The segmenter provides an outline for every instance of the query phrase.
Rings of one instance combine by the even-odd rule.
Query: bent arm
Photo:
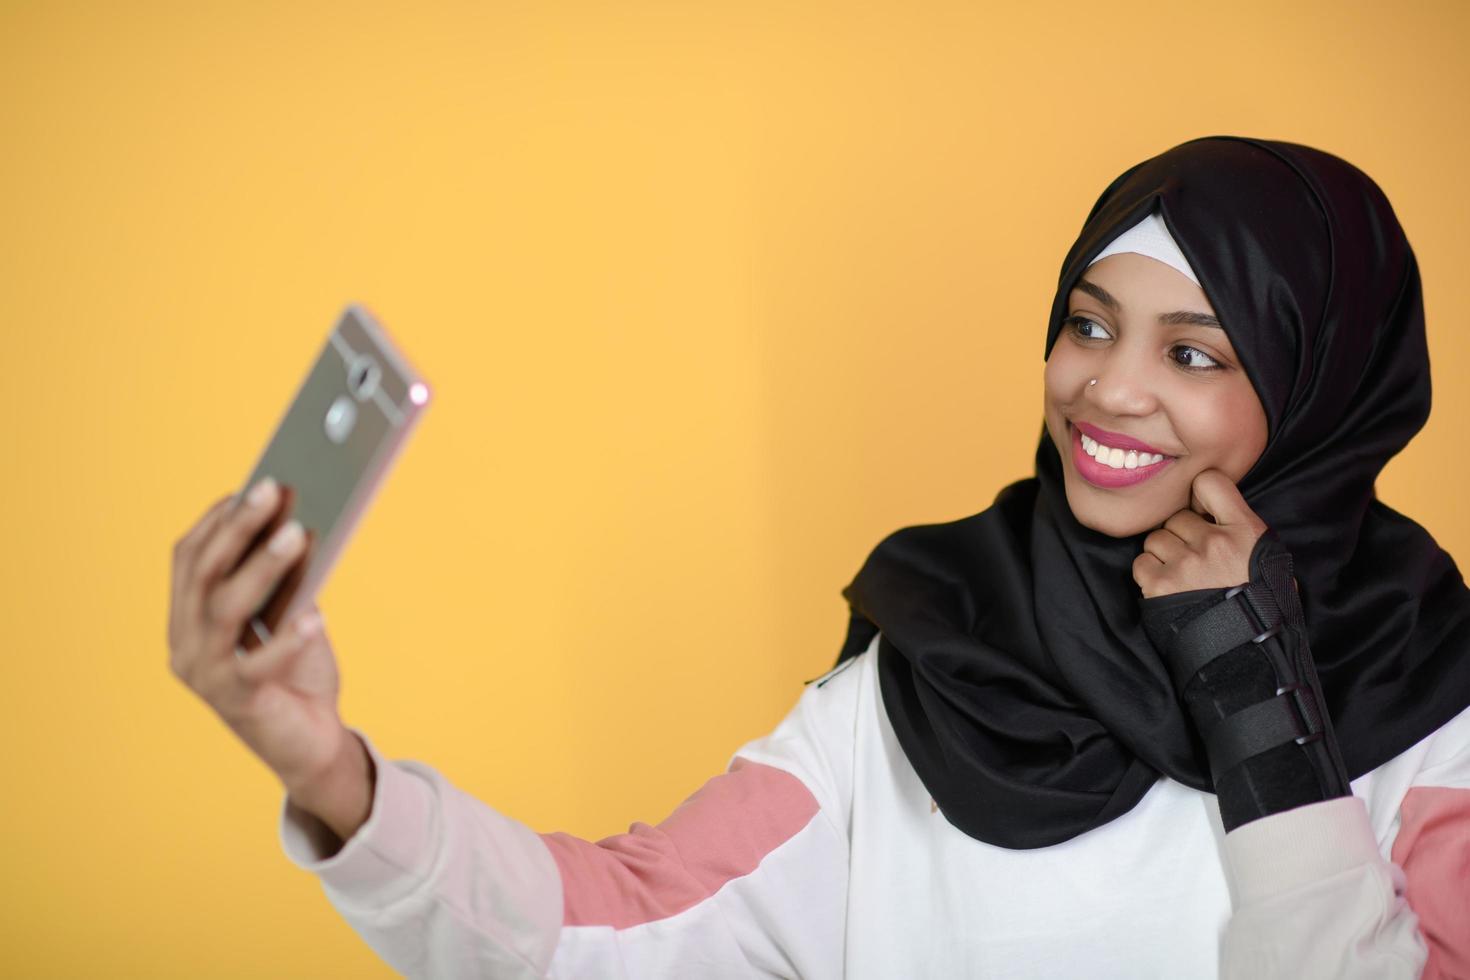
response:
[[[1362,796],[1339,798],[1292,809],[1242,826],[1226,835],[1226,856],[1237,885],[1236,908],[1225,935],[1222,968],[1224,977],[1420,977],[1424,980],[1470,977],[1470,712],[1469,708],[1415,748],[1414,776],[1395,788],[1367,789],[1370,798],[1387,791],[1392,796],[1376,805],[1397,803],[1394,820],[1375,837]]]
[[[1405,899],[1405,874],[1380,854],[1363,801],[1357,797],[1341,797],[1286,811],[1242,825],[1225,836],[1226,857],[1236,884],[1236,905],[1222,943],[1221,976],[1227,980],[1259,980],[1312,977],[1375,980],[1419,978],[1427,956],[1416,914]]]

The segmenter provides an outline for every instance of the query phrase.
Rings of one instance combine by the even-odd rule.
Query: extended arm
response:
[[[841,977],[843,968],[847,867],[846,808],[850,803],[851,731],[856,690],[836,682],[807,688],[795,708],[772,734],[741,747],[726,772],[713,778],[658,825],[634,823],[626,833],[591,842],[562,833],[538,833],[459,790],[434,769],[415,761],[388,761],[364,738],[376,775],[370,816],[343,845],[322,821],[286,800],[281,813],[281,840],[291,861],[320,877],[329,900],[373,949],[398,971],[413,977]]]

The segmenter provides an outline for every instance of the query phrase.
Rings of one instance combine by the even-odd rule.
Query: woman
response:
[[[653,977],[1456,976],[1470,968],[1470,750],[1470,595],[1453,563],[1423,529],[1374,499],[1373,477],[1426,420],[1430,393],[1417,265],[1387,202],[1369,178],[1337,158],[1295,144],[1214,136],[1184,144],[1126,171],[1102,193],[1063,266],[1046,342],[1045,419],[1033,477],[1004,488],[992,507],[963,521],[901,530],[880,543],[848,589],[853,619],[836,668],[808,686],[790,715],[661,823],[594,843],[533,831],[460,792],[429,766],[387,759],[335,716],[336,670],[321,628],[238,660],[230,653],[240,623],[297,554],[242,553],[279,502],[268,485],[254,508],[217,505],[177,545],[171,641],[175,669],[278,774],[287,788],[280,833],[290,860],[320,876],[331,901],[384,959],[411,976]]]

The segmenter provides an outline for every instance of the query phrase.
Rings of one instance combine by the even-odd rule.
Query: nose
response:
[[[1105,357],[1096,374],[1096,383],[1084,385],[1084,397],[1101,412],[1111,416],[1148,416],[1158,409],[1158,400],[1154,384],[1150,381],[1148,371],[1135,362],[1123,357]]]

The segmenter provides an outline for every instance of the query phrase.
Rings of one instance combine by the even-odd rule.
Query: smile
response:
[[[1074,425],[1069,422],[1068,427],[1071,434],[1072,458],[1078,473],[1088,482],[1096,486],[1110,489],[1130,486],[1145,481],[1165,469],[1175,458],[1156,453],[1142,453],[1137,451],[1105,446],[1085,435]]]

